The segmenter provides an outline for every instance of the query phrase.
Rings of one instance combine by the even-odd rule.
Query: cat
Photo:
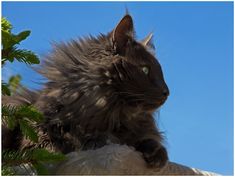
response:
[[[9,98],[7,102],[13,104],[32,104],[46,117],[44,122],[36,126],[40,135],[39,143],[36,144],[22,138],[20,144],[21,148],[36,147],[45,147],[54,151],[58,151],[65,153],[81,149],[82,150],[95,149],[110,143],[126,144],[134,147],[137,151],[142,152],[143,157],[149,166],[160,167],[164,166],[168,162],[168,157],[166,149],[162,144],[163,138],[154,121],[153,112],[164,104],[169,94],[169,90],[165,82],[160,64],[154,56],[152,49],[152,33],[141,41],[136,41],[134,27],[132,17],[127,13],[110,33],[105,35],[101,34],[97,37],[92,36],[71,41],[67,43],[54,44],[53,51],[43,60],[43,64],[38,68],[38,72],[48,79],[41,91],[32,91],[26,90],[13,99]],[[5,132],[9,133],[6,129],[3,133],[3,142]],[[4,147],[10,147],[9,144]]]

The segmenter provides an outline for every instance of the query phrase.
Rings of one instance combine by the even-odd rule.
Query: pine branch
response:
[[[44,163],[51,163],[61,161],[66,159],[64,155],[60,153],[58,153],[50,152],[44,149],[38,148],[39,149],[34,149],[28,150],[30,149],[19,151],[4,151],[2,155],[3,168],[8,169],[14,168],[14,166],[22,166],[25,164],[29,164],[29,166],[36,169],[38,175],[44,175],[48,174],[48,172],[43,164]],[[33,170],[32,168],[31,171]]]
[[[11,96],[11,95],[13,91],[13,95],[14,94],[20,85],[21,77],[20,75],[14,75],[16,76],[11,76],[8,82],[9,83],[6,83],[2,82],[2,95],[4,95]]]
[[[29,106],[27,105],[22,105],[24,106],[20,106],[18,109],[17,114],[19,117],[24,117],[26,119],[30,121],[41,122],[43,120],[43,116],[42,113],[38,112],[36,108],[34,106],[30,105]]]
[[[2,61],[3,63],[8,60],[8,61],[13,62],[14,60],[15,59],[19,61],[20,62],[24,62],[26,64],[30,64],[28,65],[35,64],[39,64],[40,62],[40,61],[37,55],[36,55],[32,52],[30,50],[22,49],[18,49],[15,47],[13,47],[9,49],[3,49],[2,52]]]
[[[27,31],[20,32],[19,34],[15,35],[10,32],[11,31],[2,30],[2,41],[3,49],[7,49],[11,48],[15,45],[20,43],[20,42],[24,40],[30,35],[30,31],[27,30]]]
[[[23,62],[27,64],[39,64],[40,61],[39,60],[38,56],[31,51],[30,50],[22,49],[17,49],[17,45],[21,43],[20,42],[24,40],[29,36],[31,32],[29,30],[23,31],[16,35],[11,33],[12,26],[9,21],[8,21],[4,18],[1,19],[2,27],[1,31],[2,33],[2,64],[3,64],[7,61],[13,62],[14,60],[15,59],[19,61],[19,62]]]
[[[10,88],[10,89],[14,94],[20,85],[21,79],[22,79],[20,75],[14,75],[16,76],[11,76],[8,82],[8,84]]]
[[[57,162],[65,159],[65,155],[58,153],[52,153],[44,149],[27,149],[29,150],[9,151],[4,151],[2,155],[2,175],[13,175],[17,174],[19,170],[25,174],[30,174],[33,170],[33,175],[36,169],[38,175],[46,175],[47,171],[44,167],[43,163],[52,162]],[[19,106],[2,105],[2,123],[6,125],[9,129],[14,130],[15,126],[19,126],[22,133],[25,137],[36,143],[38,140],[38,135],[34,125],[42,121],[44,116],[40,113],[32,106],[25,105]],[[39,64],[39,60],[38,56],[29,50],[17,48],[21,41],[25,40],[30,34],[30,31],[24,31],[17,34],[11,34],[12,26],[9,21],[4,18],[1,19],[2,27],[1,29],[2,33],[2,67],[6,61],[12,62],[15,60],[28,64]],[[21,77],[18,75],[11,77],[8,83],[2,83],[2,94],[10,96],[10,94],[16,92],[19,88]],[[28,173],[28,170],[32,171]]]
[[[6,150],[8,151],[3,151],[2,155],[2,159],[3,165],[7,165],[6,164],[11,166],[15,166],[25,163],[32,163],[35,161],[32,158],[32,150],[16,151],[10,151]]]
[[[15,172],[12,167],[5,165],[4,166],[3,164],[2,169],[1,175],[4,176],[11,176],[15,175]]]
[[[33,106],[19,106],[3,105],[2,108],[2,116],[3,120],[9,129],[13,130],[17,125],[19,125],[21,131],[26,138],[29,139],[34,142],[38,142],[38,137],[37,133],[35,129],[32,125],[37,122],[41,122],[43,119],[43,118],[42,114],[37,111]]]
[[[48,175],[48,171],[42,163],[38,162],[39,163],[34,163],[33,166],[36,170],[37,171],[37,175]]]
[[[7,95],[10,96],[11,94],[9,87],[8,89],[8,84],[2,82],[2,93],[3,95]]]
[[[12,28],[12,26],[8,20],[5,20],[7,19],[3,17],[2,19],[1,17],[1,26],[2,24],[1,30],[4,31],[10,32]]]
[[[60,153],[50,152],[45,149],[35,149],[33,152],[33,159],[34,159],[40,162],[48,163],[59,162],[57,161],[65,160],[65,156],[64,155]]]
[[[33,127],[31,126],[30,125],[28,121],[24,120],[19,120],[20,129],[22,133],[26,138],[26,139],[30,139],[32,141],[36,143],[38,142],[38,137],[37,133]]]
[[[15,115],[17,111],[17,107],[15,106],[6,105],[2,105],[2,122],[7,125],[8,128],[12,130],[16,127],[17,123],[17,120]]]

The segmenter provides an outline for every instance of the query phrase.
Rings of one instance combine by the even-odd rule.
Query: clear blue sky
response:
[[[186,165],[227,175],[233,175],[233,52],[233,2],[156,2],[146,3],[134,2],[104,3],[70,2],[58,3],[52,2],[48,3],[24,2],[3,2],[2,14],[10,20],[15,27],[13,32],[19,32],[23,30],[30,29],[32,33],[29,39],[22,43],[21,47],[32,50],[42,56],[51,50],[50,41],[65,41],[80,36],[91,34],[96,35],[100,32],[109,32],[125,14],[126,6],[134,19],[137,35],[140,40],[151,31],[155,32],[154,41],[156,46],[157,56],[163,68],[165,78],[171,93],[169,99],[161,109],[158,121],[167,138],[166,143],[171,161],[181,163]],[[43,79],[30,69],[22,65],[15,63],[6,67],[3,71],[3,79],[8,78],[11,74],[20,73],[24,76],[23,83],[32,88],[39,88],[38,83]]]

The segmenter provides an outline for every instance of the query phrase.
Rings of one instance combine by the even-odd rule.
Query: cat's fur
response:
[[[163,74],[159,63],[149,49],[151,36],[148,36],[144,41],[138,42],[134,39],[134,29],[132,19],[130,15],[125,15],[113,31],[105,35],[101,35],[96,38],[90,37],[61,44],[55,44],[53,52],[45,58],[39,72],[49,80],[42,90],[38,92],[24,91],[27,92],[16,98],[12,102],[24,104],[34,104],[44,115],[46,121],[37,126],[41,136],[39,144],[32,144],[31,142],[24,140],[21,146],[26,147],[32,146],[47,147],[56,151],[60,151],[66,153],[79,149],[92,149],[100,147],[110,142],[125,144],[135,147],[139,151],[143,153],[143,156],[148,164],[162,167],[168,159],[166,150],[162,145],[162,137],[155,124],[152,113],[164,103],[169,93],[167,86],[163,78]],[[143,68],[148,69],[149,73],[144,73]]]

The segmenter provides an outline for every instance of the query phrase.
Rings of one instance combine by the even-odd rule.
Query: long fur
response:
[[[143,140],[153,139],[161,145],[162,137],[156,126],[152,115],[153,111],[161,106],[165,101],[168,94],[168,89],[163,78],[161,67],[157,60],[149,50],[146,41],[144,45],[134,39],[129,33],[133,32],[131,17],[127,14],[115,29],[106,35],[102,34],[97,37],[88,37],[71,41],[67,43],[54,44],[53,50],[44,60],[38,72],[49,80],[41,91],[25,93],[13,99],[25,104],[32,104],[38,108],[44,115],[45,121],[37,126],[41,134],[41,142],[36,146],[50,146],[52,149],[66,153],[82,148],[86,149],[98,147],[105,144],[109,141],[122,144],[127,144],[138,148],[139,143]],[[149,67],[149,73],[147,76],[142,70],[143,65]],[[33,143],[24,141],[24,148]]]

